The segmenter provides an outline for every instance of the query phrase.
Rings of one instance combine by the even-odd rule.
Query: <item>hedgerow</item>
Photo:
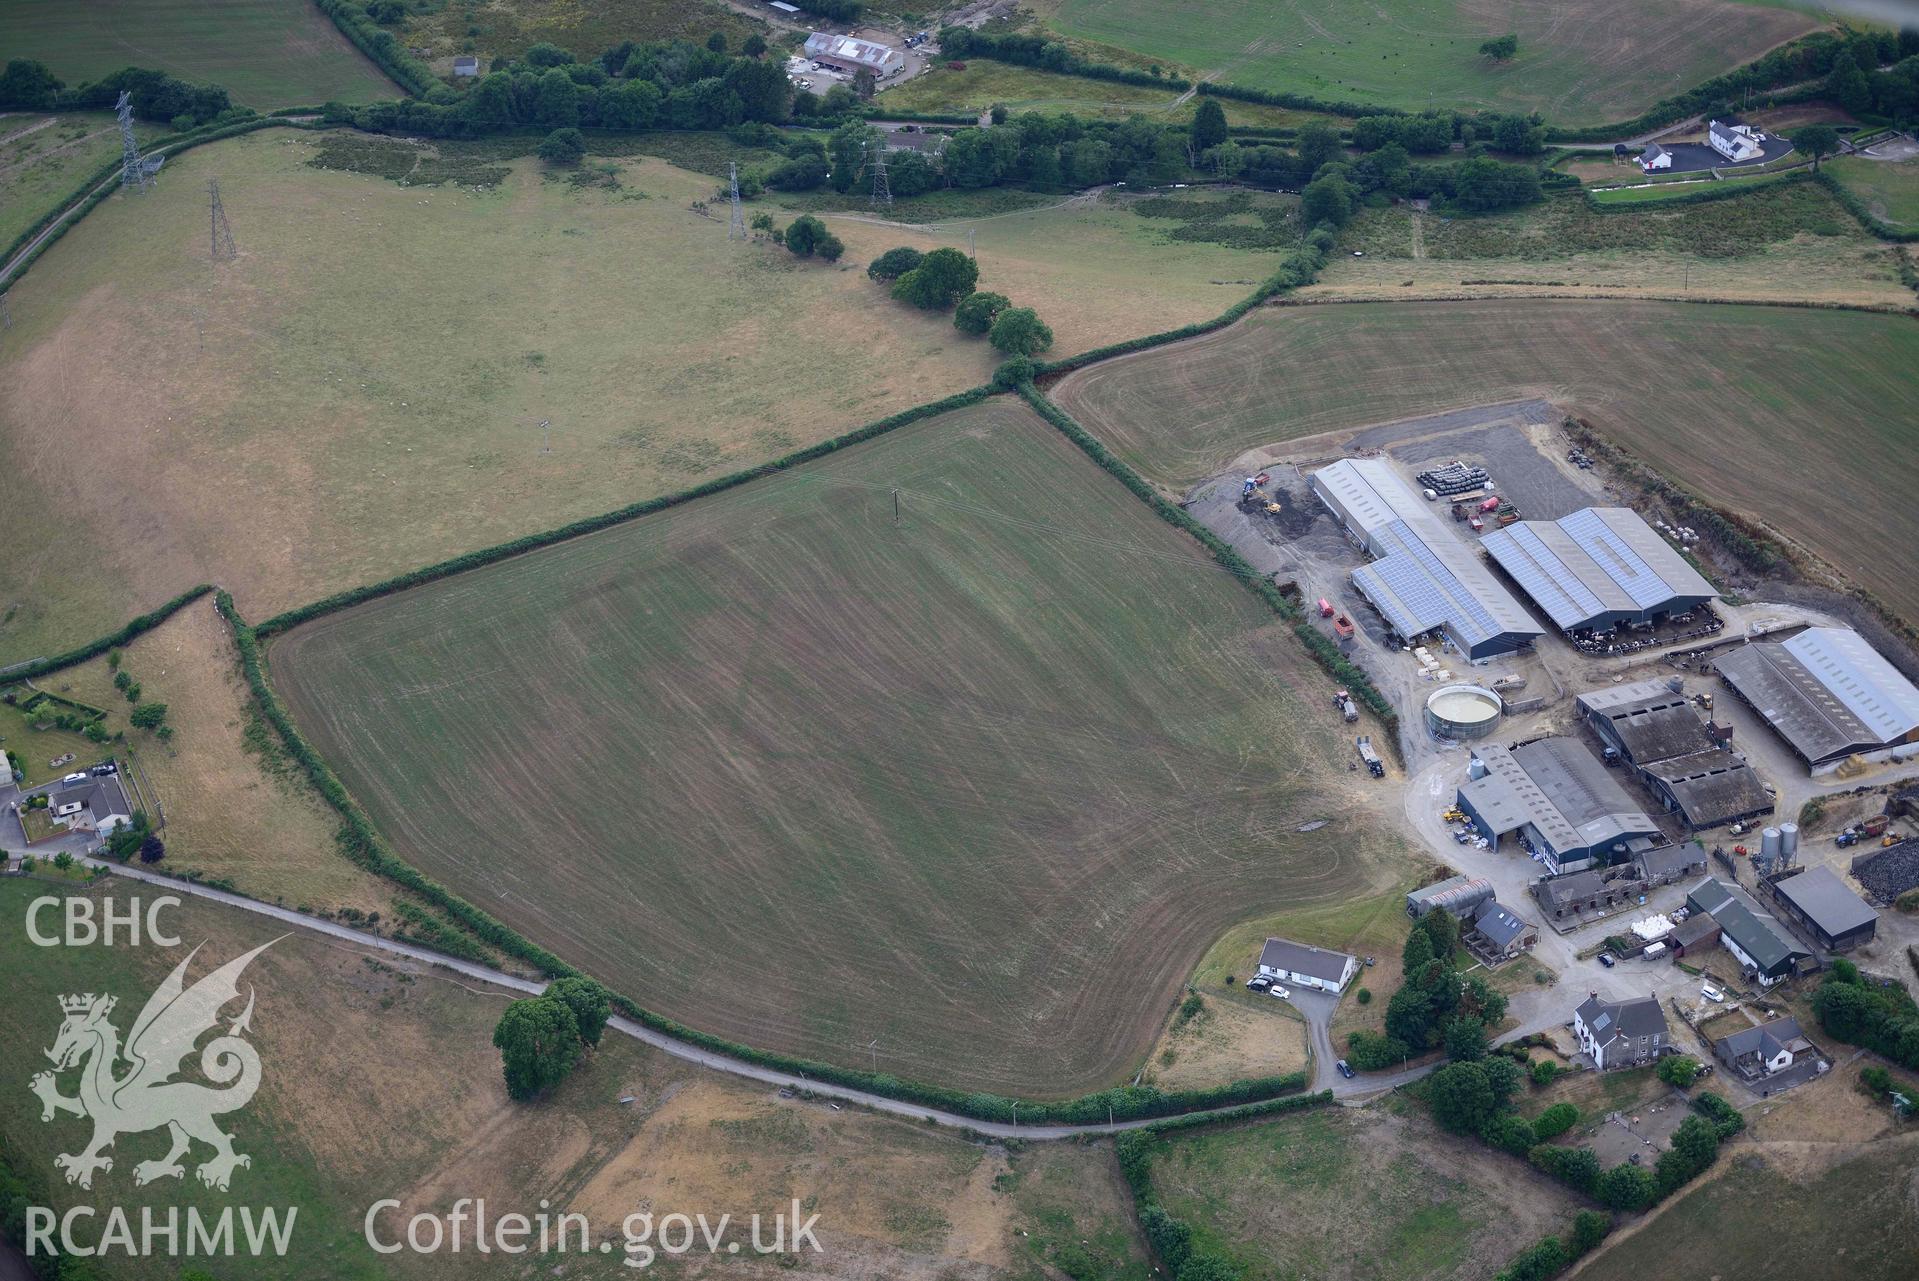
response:
[[[85,662],[116,647],[122,647],[133,639],[157,626],[185,606],[214,590],[211,585],[203,584],[192,588],[153,610],[136,617],[115,631],[60,655],[38,658],[7,671],[2,679],[9,681],[23,680]]]
[[[1074,55],[1063,43],[1041,37],[1015,34],[994,35],[960,27],[945,27],[940,30],[937,37],[942,57],[953,59],[981,58],[1103,81],[1184,91],[1193,85],[1185,77],[1158,75],[1112,64],[1094,62]]]
[[[1412,114],[1400,109],[1365,103],[1322,99],[1290,92],[1261,90],[1225,82],[1201,81],[1196,89],[1200,95],[1356,118],[1364,116],[1398,116]]]
[[[1872,214],[1866,202],[1829,171],[1822,169],[1810,176],[1822,186],[1873,235],[1883,240],[1894,243],[1919,242],[1919,230],[1900,230],[1885,223]]]
[[[1294,623],[1294,630],[1309,651],[1333,677],[1350,687],[1356,698],[1376,714],[1387,729],[1397,731],[1397,713],[1388,699],[1375,687],[1364,672],[1341,656],[1335,644],[1303,619],[1300,610],[1281,593],[1268,576],[1255,569],[1236,549],[1184,510],[1161,496],[1147,481],[1103,445],[1027,380],[1020,382],[1016,388],[1029,405],[1165,521],[1200,542],[1218,564],[1282,618]]]
[[[993,393],[991,387],[980,387],[915,407],[744,471],[732,473],[683,491],[654,498],[430,565],[372,584],[348,590],[279,614],[258,625],[257,632],[263,639],[320,616],[347,607],[684,504],[827,455],[918,421],[977,403]]]
[[[393,32],[380,27],[368,18],[363,6],[344,0],[314,0],[321,11],[329,18],[345,37],[407,92],[415,96],[423,96],[441,82],[428,66],[413,56]]]

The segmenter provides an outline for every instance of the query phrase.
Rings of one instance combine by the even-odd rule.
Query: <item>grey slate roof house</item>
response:
[[[48,812],[52,817],[64,820],[70,830],[91,829],[103,835],[131,822],[132,808],[117,776],[98,776],[49,793]]]
[[[1828,1065],[1816,1046],[1807,1039],[1797,1021],[1791,1018],[1778,1018],[1767,1023],[1732,1034],[1713,1044],[1714,1057],[1750,1087],[1768,1086],[1767,1094],[1822,1073]]]
[[[1341,992],[1358,968],[1358,959],[1350,955],[1275,938],[1267,938],[1260,956],[1257,971],[1260,975],[1280,982],[1310,987],[1333,993]]]
[[[1538,934],[1536,927],[1524,921],[1493,899],[1486,899],[1476,907],[1468,935],[1469,947],[1483,940],[1483,949],[1495,958],[1508,958],[1517,956],[1537,944]]]
[[[1667,1044],[1667,1024],[1658,1000],[1651,996],[1620,1002],[1604,1001],[1594,993],[1575,1010],[1573,1021],[1573,1031],[1581,1046],[1601,1071],[1653,1062],[1665,1049]]]

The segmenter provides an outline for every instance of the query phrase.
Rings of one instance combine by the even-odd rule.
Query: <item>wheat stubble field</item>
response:
[[[1229,924],[1281,906],[1339,900],[1389,876],[1394,840],[1349,818],[1344,730],[1317,696],[1319,679],[1284,626],[1019,403],[1005,398],[922,423],[800,469],[640,521],[316,620],[275,641],[270,664],[297,718],[406,859],[645,1005],[706,1030],[765,1047],[866,1066],[909,1076],[972,1088],[1071,1094],[1130,1077],[1199,953]],[[1294,829],[1319,816],[1335,824],[1304,837]]]
[[[1521,396],[1547,397],[1674,477],[1728,507],[1752,513],[1807,545],[1911,619],[1919,617],[1919,585],[1899,558],[1860,556],[1860,548],[1910,545],[1919,528],[1910,496],[1919,489],[1919,397],[1909,373],[1919,365],[1919,324],[1906,315],[1734,305],[1539,299],[1279,307],[1203,338],[1088,367],[1063,379],[1051,393],[1058,403],[1135,466],[1165,485],[1184,488],[1253,446]]]

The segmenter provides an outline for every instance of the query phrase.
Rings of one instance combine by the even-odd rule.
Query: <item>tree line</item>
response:
[[[168,123],[178,131],[238,114],[224,87],[192,84],[157,70],[130,67],[70,88],[38,60],[13,59],[0,72],[0,110],[57,111],[113,108],[121,91],[129,94],[132,113],[138,119]]]

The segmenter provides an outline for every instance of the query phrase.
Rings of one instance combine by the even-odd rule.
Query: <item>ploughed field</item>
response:
[[[300,723],[407,860],[651,1009],[746,1043],[968,1088],[1066,1095],[1129,1078],[1200,951],[1230,923],[1281,907],[1341,900],[1375,882],[1390,839],[1360,825],[1326,788],[1353,750],[1290,630],[1017,401],[1003,398],[915,425],[801,468],[607,531],[314,620],[273,643],[271,669]],[[1335,822],[1307,836],[1294,829],[1319,816]]]
[[[1255,446],[1467,405],[1531,396],[1548,397],[1673,477],[1732,509],[1751,513],[1811,548],[1911,620],[1919,617],[1919,584],[1908,557],[1881,555],[1881,549],[1911,547],[1919,533],[1919,516],[1910,500],[1919,483],[1919,326],[1903,315],[1729,305],[1539,299],[1269,308],[1215,335],[1088,367],[1057,384],[1054,399],[1124,457],[1163,485],[1184,488]]]
[[[1816,19],[1789,9],[1721,0],[1389,0],[1369,5],[1328,5],[1307,0],[1224,0],[1208,6],[1202,22],[1179,0],[1048,0],[1051,24],[1069,37],[1103,43],[1206,73],[1210,79],[1337,100],[1371,102],[1420,111],[1432,106],[1544,112],[1560,123],[1592,123],[1629,118],[1652,104],[1761,55],[1775,45],[1816,28]],[[1478,54],[1481,42],[1511,32],[1519,41],[1516,57],[1498,64]]]

